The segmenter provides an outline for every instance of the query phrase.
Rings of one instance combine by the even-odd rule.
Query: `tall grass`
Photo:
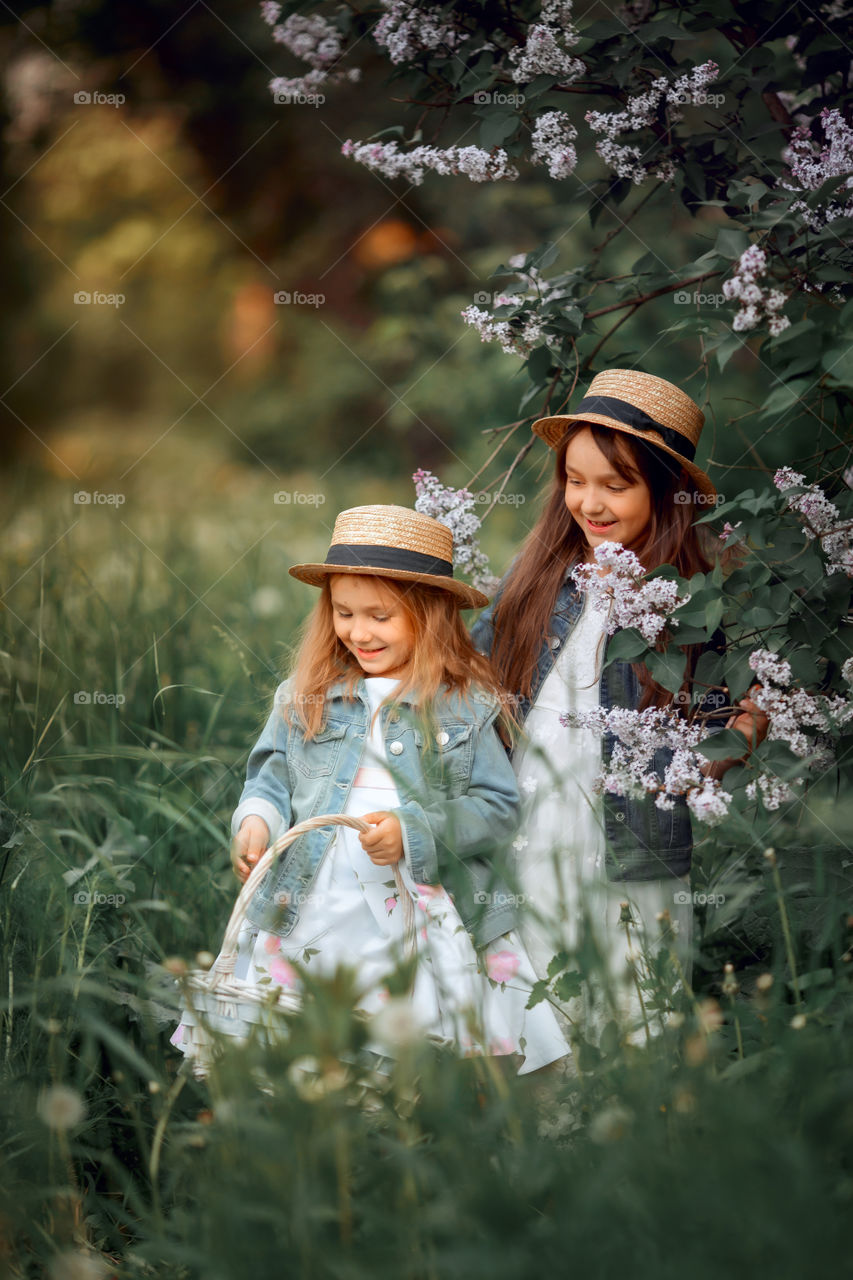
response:
[[[168,1042],[180,997],[162,962],[217,947],[236,887],[228,864],[227,825],[256,734],[307,598],[284,571],[306,539],[296,511],[265,539],[244,494],[239,505],[177,510],[168,525],[137,511],[74,510],[66,500],[40,521],[29,508],[8,516],[3,626],[0,846],[2,944],[0,1269],[12,1277],[150,1276],[213,1279],[275,1274],[315,1277],[510,1277],[558,1274],[718,1277],[722,1274],[796,1276],[843,1260],[853,1193],[853,1047],[850,993],[850,879],[843,855],[845,813],[817,796],[807,813],[792,810],[774,831],[775,861],[717,835],[699,850],[693,885],[726,890],[724,907],[697,910],[700,932],[692,989],[676,995],[676,1017],[647,1043],[630,1043],[613,1022],[596,1038],[576,1029],[574,1071],[517,1079],[494,1060],[466,1059],[406,1041],[388,1078],[348,1066],[364,1041],[364,1025],[352,1015],[352,975],[322,985],[285,1042],[228,1051],[205,1083],[192,1078]],[[651,1010],[671,975],[659,954],[644,989]],[[566,969],[593,978],[594,956],[566,956]]]

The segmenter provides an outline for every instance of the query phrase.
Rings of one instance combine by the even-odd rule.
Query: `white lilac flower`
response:
[[[620,177],[631,180],[636,186],[643,183],[652,173],[661,180],[669,182],[674,175],[675,167],[671,157],[657,162],[654,169],[642,162],[648,147],[618,140],[627,134],[635,134],[654,125],[664,111],[672,124],[681,119],[680,106],[705,102],[705,87],[719,76],[719,66],[711,60],[670,82],[664,77],[657,77],[646,90],[628,99],[622,110],[608,112],[590,111],[584,116],[593,133],[600,135],[595,149],[602,161]]]
[[[532,135],[532,152],[531,157],[534,163],[546,164],[551,177],[558,180],[570,176],[577,163],[577,154],[574,143],[577,137],[577,131],[566,113],[561,111],[552,111],[542,114],[537,118]]]
[[[381,143],[361,143],[347,139],[341,147],[342,154],[389,178],[403,177],[414,185],[421,185],[426,171],[433,171],[441,175],[462,174],[474,182],[497,181],[502,179],[515,180],[519,172],[510,164],[507,152],[498,147],[489,152],[474,146],[442,149],[425,145],[416,147],[409,151],[401,151],[396,141]]]
[[[819,537],[821,547],[827,558],[826,573],[842,572],[853,578],[853,543],[838,508],[826,496],[818,485],[806,483],[804,476],[788,467],[782,467],[774,474],[774,484],[783,493],[794,487],[803,488],[806,492],[788,496],[787,506],[806,520],[804,531],[809,540]]]
[[[478,537],[481,523],[474,510],[474,495],[468,490],[445,486],[429,471],[420,469],[413,474],[416,493],[415,510],[438,520],[449,528],[453,537],[453,566],[469,577],[477,588],[489,595],[495,584],[495,578],[490,572],[488,558],[479,546]]]
[[[732,797],[721,785],[718,780],[706,778],[702,786],[693,788],[687,792],[687,804],[693,816],[708,825],[715,825],[727,816]]]
[[[539,75],[553,76],[558,85],[568,85],[585,73],[585,66],[581,60],[573,57],[568,52],[581,38],[572,21],[572,3],[568,0],[544,0],[538,21],[528,27],[524,44],[510,51],[509,60],[513,63],[512,78],[517,83],[528,83]]]
[[[675,610],[689,601],[691,594],[679,595],[676,581],[663,578],[646,580],[645,571],[634,553],[613,542],[604,542],[594,549],[595,564],[578,565],[572,573],[579,590],[587,593],[595,610],[608,614],[607,630],[610,635],[618,628],[637,627],[648,644],[654,644],[667,624],[675,627],[678,621],[670,617]],[[600,573],[602,567],[609,571]]]
[[[731,301],[737,300],[742,304],[732,321],[733,332],[744,332],[752,330],[762,323],[766,323],[771,336],[777,336],[791,325],[789,318],[780,312],[788,298],[780,290],[769,287],[759,282],[769,269],[765,251],[753,243],[741,254],[732,276],[723,283],[722,290],[725,297]]]
[[[853,698],[845,698],[838,694],[811,694],[800,688],[791,688],[793,676],[789,662],[763,649],[750,654],[749,663],[761,685],[751,696],[756,704],[768,717],[768,739],[782,740],[793,754],[801,758],[818,757],[813,761],[817,766],[830,758],[829,735],[853,720]]]
[[[789,165],[791,181],[783,180],[782,186],[791,191],[804,193],[816,190],[832,177],[845,177],[845,182],[821,205],[811,209],[804,199],[795,201],[791,207],[792,211],[799,213],[815,232],[837,218],[853,216],[853,195],[845,201],[844,195],[853,191],[853,131],[837,108],[821,111],[820,123],[826,143],[822,148],[812,137],[808,128],[801,126],[795,130],[788,146],[782,154],[783,160]]]
[[[337,28],[319,15],[290,14],[283,23],[274,27],[272,34],[275,41],[283,45],[296,57],[307,63],[316,70],[326,71],[341,57],[342,37]]]
[[[753,781],[747,784],[745,790],[748,798],[754,800],[760,795],[766,810],[777,810],[781,804],[789,801],[794,798],[794,793],[789,784],[775,777],[762,773]],[[795,778],[792,783],[799,784],[803,783],[803,778]]]
[[[514,323],[507,320],[497,320],[488,312],[472,304],[461,312],[462,319],[479,333],[482,342],[498,341],[504,354],[511,354],[527,357],[534,348],[544,341],[542,320],[534,314]]]
[[[452,24],[445,21],[445,15],[440,7],[423,4],[408,3],[404,0],[382,0],[382,6],[386,12],[373,29],[372,35],[376,42],[387,51],[390,61],[395,64],[410,61],[420,53],[444,47],[447,51],[454,49],[462,37]]]

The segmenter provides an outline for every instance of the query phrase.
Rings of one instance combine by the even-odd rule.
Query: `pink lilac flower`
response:
[[[516,953],[509,950],[504,950],[487,955],[486,961],[487,974],[491,980],[502,984],[515,977],[519,968],[519,959]]]
[[[806,690],[791,687],[793,678],[790,663],[766,650],[760,648],[750,655],[749,664],[762,686],[751,694],[757,706],[767,714],[769,722],[767,738],[783,741],[794,755],[803,758],[810,756],[826,757],[831,733],[847,724],[853,717],[853,698],[838,695],[810,694]]]

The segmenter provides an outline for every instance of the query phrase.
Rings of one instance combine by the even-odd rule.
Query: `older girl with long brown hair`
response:
[[[519,845],[519,876],[527,907],[521,933],[538,974],[545,978],[554,953],[592,943],[602,961],[609,998],[569,1000],[566,1009],[585,1018],[587,1030],[619,1012],[639,1034],[636,955],[643,943],[672,947],[686,976],[691,970],[692,900],[689,877],[692,849],[690,814],[683,796],[670,808],[658,808],[651,793],[639,798],[597,792],[595,784],[613,749],[613,738],[582,727],[565,727],[565,716],[597,708],[668,706],[674,696],[655,682],[645,666],[616,661],[606,666],[607,620],[576,587],[571,571],[581,563],[594,563],[594,549],[607,541],[633,551],[647,573],[666,562],[686,576],[712,569],[720,553],[721,541],[696,521],[716,498],[713,484],[694,459],[704,416],[689,396],[666,380],[629,370],[611,370],[596,376],[574,413],[539,419],[532,428],[555,450],[555,477],[541,516],[472,634],[479,649],[490,656],[505,687],[514,695],[525,735],[512,754],[526,809]],[[763,733],[755,705],[747,698],[727,721],[749,740]],[[654,758],[661,773],[673,756],[662,749]],[[699,654],[688,652],[688,684]],[[713,767],[718,777],[732,761]]]

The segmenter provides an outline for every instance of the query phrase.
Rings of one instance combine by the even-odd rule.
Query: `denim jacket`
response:
[[[681,876],[690,870],[693,847],[690,814],[684,797],[676,797],[673,809],[658,809],[651,794],[636,798],[604,793],[603,800],[607,852],[605,862],[607,877],[612,881],[657,879],[668,875]],[[583,608],[583,595],[575,588],[569,569],[559,590],[547,635],[543,639],[532,683],[532,698],[518,697],[518,717],[523,723],[546,677],[557,659]],[[629,662],[616,661],[602,668],[600,687],[600,705],[607,710],[617,707],[637,709],[643,689]],[[494,640],[492,613],[500,592],[499,587],[496,599],[479,617],[472,630],[472,638],[479,651],[490,654]],[[672,751],[664,747],[653,754],[653,769],[661,775],[672,759]],[[605,767],[609,764],[616,739],[612,733],[604,733],[601,758]],[[603,664],[606,660],[609,637],[605,637]]]
[[[427,740],[405,698],[398,707],[383,706],[380,712],[387,762],[399,792],[400,806],[392,810],[401,822],[406,863],[415,883],[444,883],[477,947],[483,947],[515,926],[517,919],[513,898],[488,862],[516,832],[521,805],[515,776],[493,723],[499,708],[493,699],[472,686],[467,700],[455,692],[437,700],[434,709],[438,731]],[[246,782],[231,824],[234,835],[247,814],[257,814],[268,823],[271,841],[296,823],[319,814],[343,812],[369,735],[369,710],[363,681],[357,682],[354,697],[346,697],[344,685],[334,685],[325,696],[323,728],[308,741],[298,723],[290,726],[282,713],[289,694],[288,681],[279,686],[270,717],[248,759]],[[302,835],[281,855],[251,901],[246,918],[263,929],[285,937],[292,931],[319,867],[336,833],[330,826]]]

